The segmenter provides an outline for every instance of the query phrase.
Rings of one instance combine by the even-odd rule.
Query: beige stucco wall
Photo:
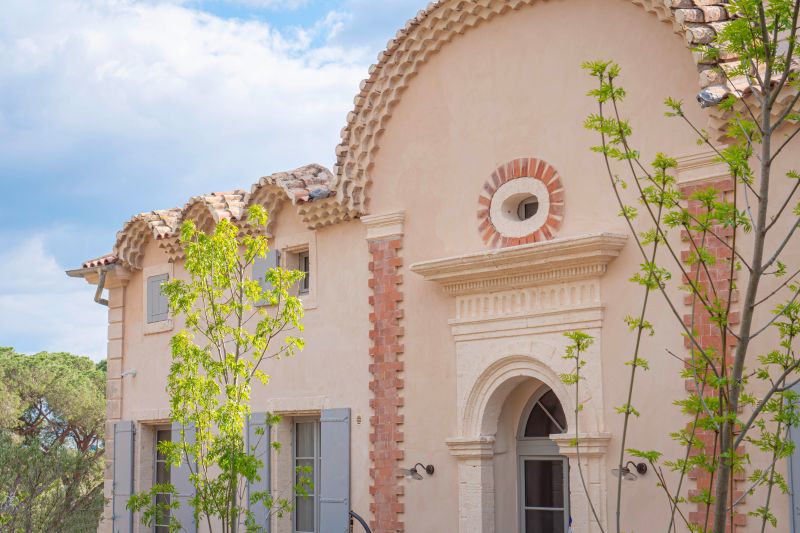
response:
[[[278,234],[272,244],[278,247],[312,240],[321,265],[316,270],[315,307],[306,310],[304,319],[306,348],[299,356],[264,362],[264,370],[273,377],[267,388],[256,387],[253,394],[253,411],[303,412],[310,415],[324,408],[348,407],[352,409],[352,440],[359,445],[352,446],[353,509],[365,515],[369,512],[368,475],[369,394],[368,351],[368,312],[367,259],[363,226],[358,222],[343,224],[313,233],[304,228],[292,210],[282,210],[277,221]],[[124,369],[137,369],[137,376],[124,378],[122,420],[154,421],[168,417],[168,400],[165,392],[169,361],[169,340],[182,326],[177,320],[172,330],[156,334],[144,335],[142,304],[143,272],[165,263],[166,257],[154,242],[147,247],[143,271],[135,271],[127,287],[127,303],[125,318]],[[287,462],[292,459],[289,441],[283,443],[285,451],[274,460]],[[285,493],[291,488],[283,475],[279,481],[287,486],[276,489]],[[175,277],[186,277],[179,263],[174,269]],[[150,467],[140,460],[137,468],[146,474]],[[143,438],[139,445],[149,447]],[[339,290],[348,287],[345,295]]]
[[[454,39],[424,65],[392,113],[372,169],[369,208],[372,215],[405,210],[404,265],[486,249],[477,229],[476,212],[480,189],[496,166],[518,157],[541,157],[559,170],[566,192],[566,215],[558,237],[601,231],[627,232],[607,182],[601,158],[588,150],[597,139],[580,125],[595,106],[585,94],[594,83],[579,67],[582,60],[611,57],[623,66],[622,82],[630,92],[623,112],[632,118],[636,140],[645,160],[662,150],[674,156],[698,151],[684,124],[664,118],[659,105],[667,95],[684,100],[692,119],[705,122],[694,101],[698,75],[689,51],[670,26],[629,2],[620,0],[566,0],[541,3],[505,14]],[[307,411],[322,407],[352,408],[352,509],[369,516],[369,354],[368,256],[363,225],[358,220],[308,232],[292,209],[283,209],[274,228],[277,246],[312,239],[316,248],[315,307],[306,312],[306,350],[295,358],[268,362],[267,371],[274,377],[268,387],[254,392],[254,410]],[[403,434],[406,463],[434,463],[437,474],[421,482],[405,482],[405,530],[416,533],[455,532],[458,514],[458,470],[445,442],[458,433],[456,350],[448,321],[455,316],[454,300],[434,284],[404,270],[405,398]],[[683,396],[682,364],[665,353],[665,348],[683,354],[682,342],[662,298],[653,298],[650,314],[658,333],[644,345],[652,369],[641,376],[633,403],[645,415],[632,423],[628,447],[659,449],[674,457],[681,451],[667,436],[685,422],[670,400]],[[598,378],[603,390],[601,428],[611,434],[607,468],[611,468],[619,453],[620,417],[612,413],[624,402],[632,337],[623,326],[624,316],[636,312],[642,291],[627,281],[641,261],[631,241],[601,281],[605,312]],[[122,419],[162,419],[167,405],[165,388],[169,357],[169,332],[144,336],[142,320],[142,271],[136,271],[126,287],[124,369],[137,368],[137,377],[123,380]],[[516,531],[517,514],[513,436],[522,409],[537,384],[528,381],[511,393],[501,416],[497,449],[506,450],[496,460],[496,532]],[[667,509],[651,474],[625,488],[625,530],[646,531],[665,520]],[[166,256],[152,242],[147,249],[144,268],[165,264]],[[607,489],[612,496],[617,486],[609,477]],[[785,517],[786,509],[779,505],[775,513]]]
[[[695,119],[701,116],[692,103],[697,89],[696,69],[683,40],[653,16],[626,1],[571,1],[542,3],[507,14],[454,40],[421,69],[394,112],[379,146],[369,204],[374,213],[402,207],[407,213],[405,256],[408,263],[486,249],[477,230],[476,209],[481,187],[496,167],[517,157],[538,157],[557,167],[565,187],[566,214],[559,237],[595,231],[626,231],[606,178],[601,158],[588,150],[598,139],[582,128],[583,119],[596,108],[586,94],[594,82],[579,67],[583,60],[612,57],[624,67],[622,80],[630,94],[624,112],[631,117],[645,159],[660,150],[677,155],[697,150],[682,124],[664,119],[659,104],[668,95],[683,99]],[[455,314],[450,302],[444,312],[428,304],[431,300],[450,301],[437,287],[407,276],[406,306],[426,312],[408,312],[406,322],[408,365],[406,412],[407,448],[416,445],[415,423],[424,423],[429,404],[451,405],[453,388],[431,382],[415,373],[414,362],[420,353],[434,353],[430,344],[448,346],[447,319]],[[640,261],[630,242],[603,280],[603,294],[608,295],[602,351],[603,379],[607,430],[614,434],[620,427],[612,407],[624,403],[623,362],[631,357],[630,339],[621,322],[642,293],[626,281]],[[681,365],[662,353],[651,353],[652,370],[640,383],[641,391],[658,387],[658,394],[639,394],[635,403],[650,416],[635,422],[630,446],[676,450],[667,435],[681,424],[677,409],[662,400],[682,396],[685,384],[677,377]],[[425,488],[420,483],[406,490],[406,520],[410,531],[454,531],[455,503],[444,491],[437,502],[438,513],[431,515]],[[516,502],[516,477],[495,473],[505,484],[497,487],[497,531],[509,531],[508,501]],[[639,482],[625,501],[630,510],[661,497],[651,477]],[[445,425],[433,426],[419,446],[434,449],[455,432],[455,415]],[[665,511],[630,514],[625,529],[645,531],[663,519]],[[670,346],[679,352],[682,342],[662,320],[662,335],[652,340],[652,346]],[[666,316],[662,303],[655,303],[653,317]],[[618,455],[619,440],[612,437],[610,456]],[[441,358],[453,359],[449,349]],[[516,524],[516,509],[510,523]]]

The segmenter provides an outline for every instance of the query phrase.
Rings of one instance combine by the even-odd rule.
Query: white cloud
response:
[[[45,1],[11,0],[0,11],[0,157],[13,167],[40,161],[46,172],[60,172],[54,163],[74,159],[84,166],[75,187],[96,184],[101,177],[110,188],[136,185],[160,192],[180,190],[186,196],[234,184],[245,186],[264,174],[315,161],[331,165],[338,136],[360,81],[366,74],[366,59],[361,48],[313,47],[309,31],[335,33],[340,24],[335,17],[309,30],[284,35],[264,22],[222,19],[182,5],[138,3],[119,0],[57,0]]]
[[[45,235],[35,235],[0,253],[0,346],[10,346],[23,352],[54,351],[66,351],[89,356],[96,360],[104,358],[106,345],[107,308],[93,302],[94,289],[81,280],[67,279],[62,266],[45,251]]]
[[[257,8],[291,10],[308,5],[310,0],[221,0],[226,3],[234,4]]]
[[[12,204],[4,212],[4,233],[15,238],[0,238],[0,345],[11,345],[23,351],[64,350],[104,357],[106,310],[92,301],[93,289],[81,281],[66,279],[63,268],[76,266],[83,257],[71,257],[66,243],[91,240],[92,253],[106,253],[113,243],[115,231],[135,212],[183,204],[193,194],[248,186],[262,175],[312,162],[332,165],[340,131],[367,66],[373,59],[371,35],[355,43],[352,32],[378,31],[370,18],[353,27],[353,13],[332,11],[313,26],[282,32],[262,21],[219,18],[202,11],[202,0],[3,0],[0,4],[0,181]],[[287,9],[306,0],[227,0]],[[37,228],[34,236],[23,241],[15,240],[21,225]],[[59,235],[40,229],[57,222]],[[359,9],[374,11],[374,5],[359,5]],[[84,251],[85,241],[72,247]]]

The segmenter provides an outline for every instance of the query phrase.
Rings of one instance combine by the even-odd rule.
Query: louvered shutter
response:
[[[247,502],[257,525],[261,526],[265,531],[269,531],[269,513],[262,501],[255,504],[250,503],[251,492],[270,492],[270,477],[271,473],[270,452],[270,427],[267,423],[267,413],[252,413],[248,421],[246,436],[246,444],[248,453],[254,454],[262,463],[259,473],[260,479],[247,486]],[[263,429],[263,434],[259,434],[259,429]]]
[[[172,509],[172,516],[176,518],[182,527],[182,531],[189,533],[196,533],[197,529],[197,525],[194,519],[194,509],[189,501],[195,494],[195,490],[189,476],[191,472],[195,470],[196,465],[193,462],[191,470],[184,456],[179,467],[173,465],[170,471],[171,481],[173,486],[178,494],[178,499],[181,505],[176,509]],[[172,423],[172,442],[180,442],[181,436],[181,425],[177,423]],[[195,443],[195,431],[193,426],[185,428],[184,435],[185,441],[190,444]]]
[[[321,451],[320,486],[318,490],[320,497],[320,533],[348,533],[350,529],[349,523],[350,501],[350,409],[337,409],[323,410],[321,414]]]
[[[258,281],[263,291],[271,291],[273,287],[265,278],[269,269],[276,268],[279,266],[280,260],[280,251],[272,249],[269,250],[264,258],[258,257],[253,261],[253,279]]]
[[[791,504],[790,508],[792,529],[792,533],[800,533],[800,427],[792,426],[789,431],[789,438],[795,443],[795,449],[789,461],[790,487],[790,492]],[[800,393],[800,384],[794,387],[794,391]]]
[[[166,274],[149,277],[147,283],[147,322],[151,323],[163,321],[168,319],[168,301],[161,289],[161,285],[169,280],[169,276]]]
[[[126,509],[127,502],[133,492],[134,472],[134,441],[135,427],[132,421],[122,421],[114,424],[113,457],[112,506],[112,529],[114,533],[133,533],[133,513]]]

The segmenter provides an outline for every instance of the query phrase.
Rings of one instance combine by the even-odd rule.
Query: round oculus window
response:
[[[479,215],[481,235],[486,243],[492,246],[510,246],[552,239],[560,225],[563,215],[563,189],[559,175],[552,166],[538,159],[518,159],[498,168],[484,186],[484,191],[479,200]]]
[[[493,195],[490,207],[490,218],[496,230],[502,235],[509,238],[520,238],[532,234],[542,227],[547,219],[549,208],[549,193],[543,182],[531,177],[521,177],[521,178],[509,181],[499,187]]]

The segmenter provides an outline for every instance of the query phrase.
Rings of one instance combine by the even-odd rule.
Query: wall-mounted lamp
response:
[[[418,471],[417,467],[421,467],[426,472],[428,476],[432,476],[435,470],[433,465],[428,465],[426,466],[420,463],[416,463],[411,469],[400,469],[400,471],[407,479],[422,480],[423,476]]]
[[[137,369],[131,369],[120,374],[120,378],[123,378],[127,376],[136,377],[137,373]]]
[[[640,476],[646,474],[647,470],[647,465],[644,463],[639,463],[637,464],[632,461],[628,461],[622,469],[616,468],[611,471],[614,476],[621,477],[626,480],[634,481],[638,478],[637,474],[633,473],[634,469]],[[633,466],[633,470],[630,467],[631,464]]]

